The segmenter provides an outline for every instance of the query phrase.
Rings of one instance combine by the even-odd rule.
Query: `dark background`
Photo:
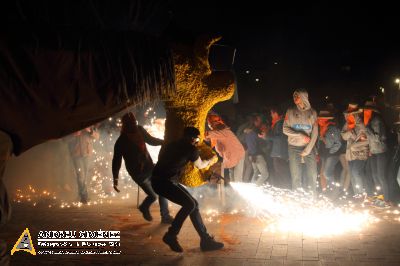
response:
[[[190,31],[197,32],[210,32],[224,36],[219,44],[228,45],[231,49],[236,49],[234,68],[236,74],[239,94],[239,105],[244,108],[278,103],[291,100],[292,91],[297,88],[306,88],[309,92],[313,106],[323,106],[327,100],[344,105],[350,100],[362,102],[371,95],[381,95],[380,87],[384,87],[386,96],[398,87],[394,82],[395,77],[400,76],[400,58],[398,36],[400,32],[399,16],[393,13],[395,9],[394,3],[376,2],[369,5],[362,2],[341,3],[333,2],[314,3],[301,1],[302,3],[254,1],[238,1],[229,3],[218,1],[175,1],[172,10],[173,23]],[[259,82],[254,81],[258,78]]]

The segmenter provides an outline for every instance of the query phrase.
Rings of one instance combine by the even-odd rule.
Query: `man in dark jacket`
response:
[[[318,115],[319,135],[319,151],[321,162],[321,176],[323,176],[327,179],[325,184],[321,181],[322,191],[326,191],[328,187],[332,188],[336,188],[335,171],[335,166],[339,163],[340,159],[340,155],[345,153],[345,147],[342,140],[341,134],[341,130],[337,127],[334,115],[327,110],[321,110]]]
[[[279,107],[272,107],[270,111],[271,117],[271,127],[270,132],[266,135],[265,139],[271,142],[272,146],[270,155],[272,159],[274,174],[273,184],[278,187],[285,188],[291,188],[291,184],[289,168],[288,159],[288,140],[287,136],[283,132],[283,122],[284,124],[283,113]]]
[[[163,144],[163,140],[152,137],[142,126],[137,125],[136,119],[133,113],[129,112],[122,117],[122,127],[121,134],[117,140],[114,147],[114,154],[112,162],[112,170],[114,182],[114,188],[118,193],[118,176],[123,157],[127,171],[132,178],[143,190],[147,195],[139,207],[139,209],[142,213],[145,220],[151,221],[152,217],[149,209],[152,203],[156,202],[157,196],[152,188],[150,179],[154,165],[145,143],[155,146]],[[163,197],[159,197],[160,210],[162,223],[171,223],[173,219],[169,213],[167,200]]]
[[[181,175],[187,163],[192,162],[196,168],[201,169],[206,167],[218,161],[218,157],[216,155],[209,160],[202,160],[199,155],[199,151],[196,147],[199,141],[200,133],[198,129],[193,127],[186,127],[183,133],[183,137],[177,141],[171,142],[164,146],[160,152],[159,159],[153,171],[152,184],[153,188],[158,194],[183,207],[178,212],[169,229],[162,239],[174,252],[182,252],[183,250],[178,241],[177,237],[186,218],[190,215],[191,222],[201,238],[200,245],[201,250],[206,251],[217,250],[223,248],[224,244],[216,241],[209,235],[200,215],[198,203],[182,185],[178,183]]]

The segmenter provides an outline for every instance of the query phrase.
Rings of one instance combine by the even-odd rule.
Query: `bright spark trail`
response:
[[[249,183],[236,183],[232,182],[231,185],[236,192],[248,203],[249,207],[255,214],[259,218],[267,224],[266,231],[272,231],[302,233],[306,235],[315,236],[337,235],[349,232],[359,232],[370,224],[380,220],[373,216],[366,210],[359,211],[350,206],[348,207],[336,207],[328,199],[321,197],[315,200],[312,194],[300,190],[294,191],[267,186],[259,186]]]

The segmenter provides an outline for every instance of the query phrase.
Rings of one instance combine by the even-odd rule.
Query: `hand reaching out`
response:
[[[211,158],[210,163],[210,165],[213,165],[218,162],[218,157],[219,156],[215,155]]]

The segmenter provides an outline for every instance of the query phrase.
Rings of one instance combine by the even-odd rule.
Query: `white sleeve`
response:
[[[208,166],[209,165],[211,160],[205,160],[203,161],[200,157],[200,155],[197,160],[194,163],[195,167],[199,169],[202,169]]]

